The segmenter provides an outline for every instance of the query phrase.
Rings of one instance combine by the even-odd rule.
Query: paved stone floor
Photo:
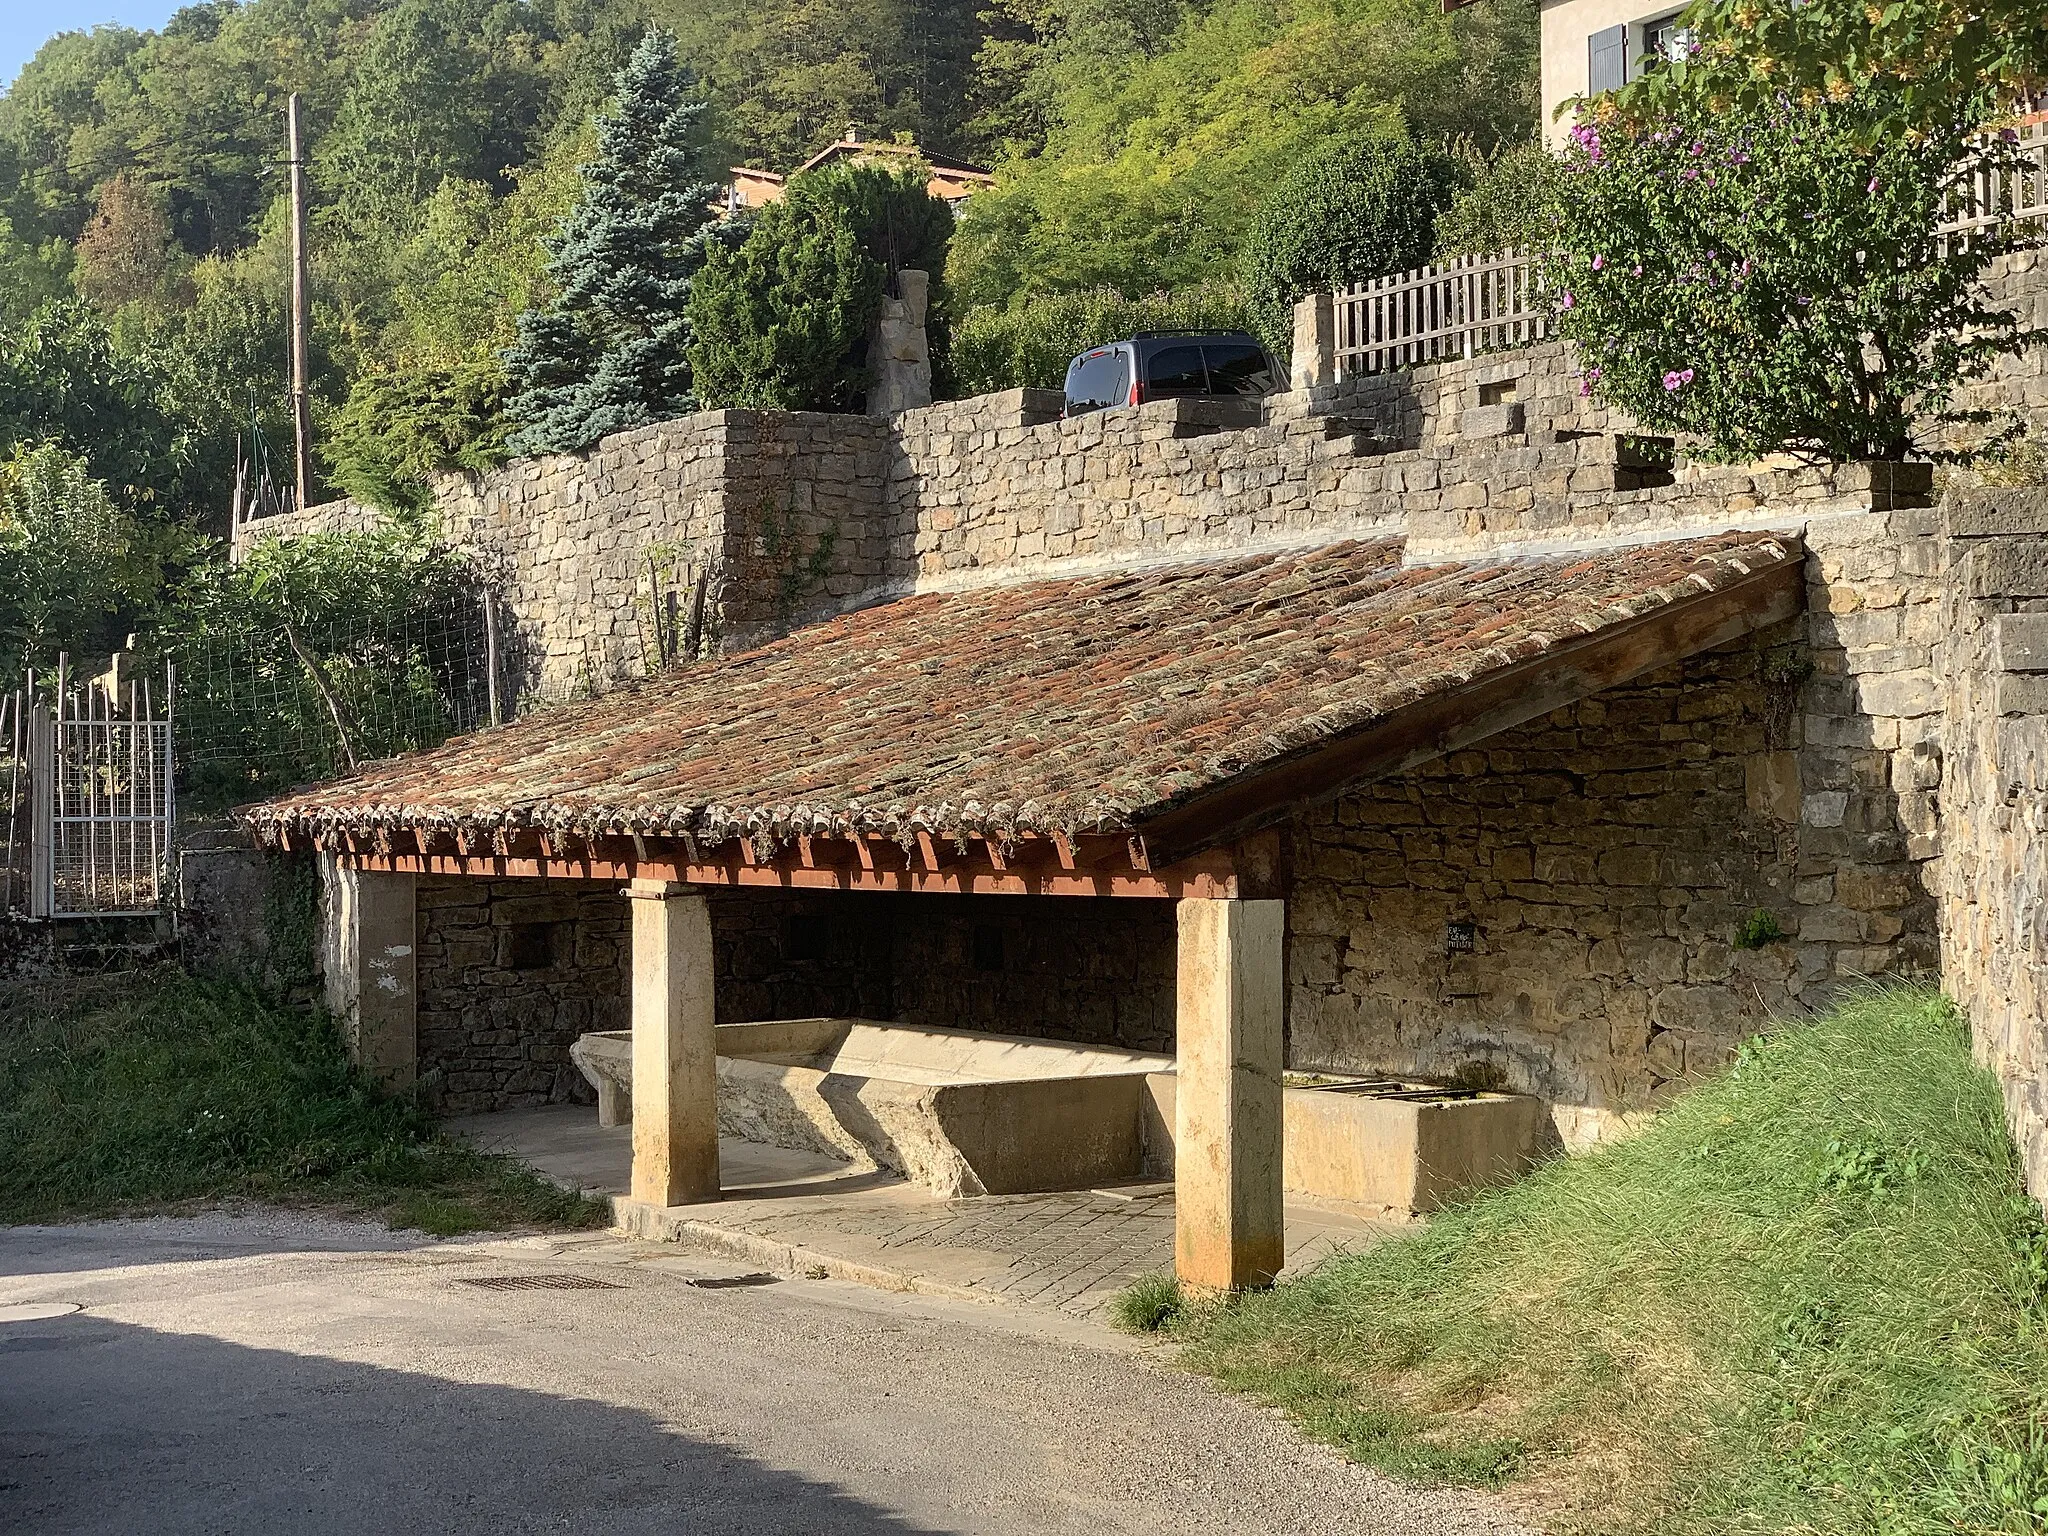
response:
[[[721,1143],[726,1197],[715,1204],[673,1208],[641,1235],[696,1240],[792,1273],[812,1272],[930,1294],[1026,1303],[1094,1320],[1133,1279],[1172,1268],[1175,1212],[1170,1183],[1091,1191],[942,1200],[901,1178],[862,1170],[813,1154],[728,1139]],[[558,1106],[451,1121],[451,1129],[483,1146],[517,1155],[544,1174],[597,1196],[624,1193],[630,1165],[630,1130],[598,1127],[593,1109]],[[1402,1229],[1310,1206],[1290,1204],[1287,1211],[1288,1273]]]

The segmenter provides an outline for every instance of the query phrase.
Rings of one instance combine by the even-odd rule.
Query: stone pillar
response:
[[[1300,391],[1327,386],[1337,381],[1334,295],[1328,290],[1305,295],[1295,306],[1289,386],[1291,390]]]
[[[627,890],[632,912],[632,1200],[659,1208],[719,1198],[720,1159],[717,1129],[712,930],[705,896],[687,885],[636,879]]]
[[[339,1023],[353,1059],[370,1074],[395,1087],[411,1086],[417,1076],[416,875],[359,870],[324,852],[319,858],[323,889],[321,963],[326,1006]]]
[[[1176,1272],[1183,1283],[1200,1289],[1219,1290],[1269,1285],[1284,1263],[1282,1060],[1284,902],[1279,900],[1181,900],[1178,909],[1176,1148]]]
[[[872,378],[865,414],[882,416],[932,404],[932,376],[926,323],[930,275],[914,269],[896,273],[899,297],[884,296],[869,344]]]

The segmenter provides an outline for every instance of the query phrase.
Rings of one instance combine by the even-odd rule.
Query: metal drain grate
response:
[[[620,1289],[625,1288],[610,1281],[588,1276],[569,1274],[538,1274],[528,1275],[459,1278],[456,1283],[481,1289],[503,1291],[527,1290],[578,1291]]]
[[[727,1277],[706,1277],[687,1280],[685,1283],[697,1288],[716,1289],[763,1286],[779,1283],[779,1276],[757,1272]]]

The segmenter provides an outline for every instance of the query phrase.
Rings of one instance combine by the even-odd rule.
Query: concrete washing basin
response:
[[[946,1197],[1081,1188],[1139,1178],[1146,1160],[1141,1108],[1147,1077],[1173,1065],[1167,1057],[969,1031],[891,1025],[856,1019],[809,1019],[718,1025],[718,1115],[721,1134],[764,1143],[810,1149],[902,1173]],[[630,1120],[631,1032],[587,1033],[571,1047],[571,1057],[598,1090],[601,1124]]]
[[[1168,1057],[1057,1041],[854,1019],[807,1019],[717,1026],[720,1133],[760,1143],[811,1150],[903,1174],[945,1198],[1104,1186],[1171,1177],[1174,1163],[1175,1063]],[[1284,1182],[1288,1192],[1372,1214],[1434,1211],[1465,1190],[1510,1181],[1535,1160],[1548,1123],[1542,1102],[1520,1095],[1457,1092],[1414,1083],[1337,1077],[1283,1090]],[[600,1124],[629,1123],[632,1066],[629,1031],[586,1033],[570,1054],[598,1092]]]

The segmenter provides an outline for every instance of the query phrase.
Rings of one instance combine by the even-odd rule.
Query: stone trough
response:
[[[817,1151],[902,1174],[944,1198],[1100,1187],[1173,1176],[1175,1081],[1173,1058],[1074,1043],[855,1019],[806,1019],[717,1026],[719,1133],[759,1143]],[[1533,1098],[1359,1078],[1333,1078],[1284,1089],[1284,1184],[1288,1192],[1367,1212],[1420,1213],[1438,1208],[1464,1190],[1511,1180],[1535,1159],[1549,1129],[1543,1105]],[[600,1124],[629,1123],[632,1070],[630,1031],[586,1033],[571,1048],[571,1057],[598,1091]]]
[[[811,1149],[901,1173],[947,1198],[1079,1188],[1141,1177],[1147,1144],[1141,1111],[1147,1076],[1172,1067],[1169,1057],[969,1031],[892,1025],[857,1019],[806,1019],[717,1026],[719,1133],[762,1143]],[[571,1048],[572,1058],[598,1090],[600,1123],[615,1124],[630,1119],[631,1032],[586,1033]]]

